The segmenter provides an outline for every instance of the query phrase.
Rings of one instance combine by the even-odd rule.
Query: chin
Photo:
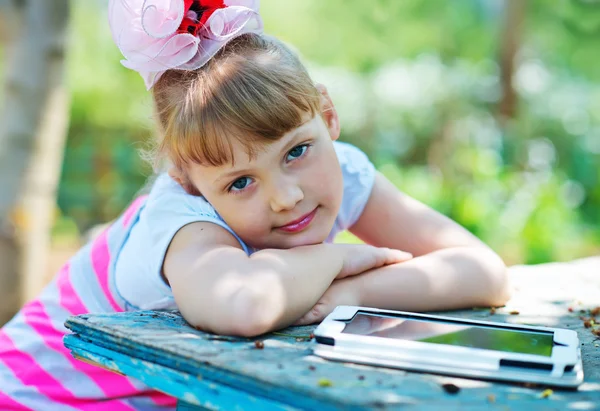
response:
[[[284,235],[278,235],[277,238],[272,238],[265,241],[260,244],[250,244],[247,242],[245,243],[256,249],[265,249],[269,248],[274,249],[289,249],[302,246],[321,244],[328,238],[328,234],[324,235],[322,233],[306,231],[308,232],[301,232],[296,234]]]
[[[311,232],[309,231],[305,233],[302,232],[294,235],[285,242],[289,245],[284,248],[292,248],[301,246],[314,245],[323,243],[327,238],[329,233],[324,234],[315,230],[315,232]]]

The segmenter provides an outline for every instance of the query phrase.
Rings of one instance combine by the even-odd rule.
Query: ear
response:
[[[174,166],[171,166],[168,171],[168,175],[182,187],[188,194],[196,196],[201,196],[201,194],[197,188],[193,184],[190,180],[185,172]]]
[[[330,136],[332,140],[337,140],[340,135],[340,124],[338,114],[325,86],[321,84],[316,84],[315,86],[321,95],[321,113],[322,117],[326,124],[329,131]]]

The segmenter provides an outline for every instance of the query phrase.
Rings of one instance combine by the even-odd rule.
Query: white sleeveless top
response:
[[[251,250],[222,219],[211,205],[203,197],[190,195],[177,183],[166,174],[161,174],[155,182],[137,222],[132,228],[129,237],[120,251],[116,264],[115,275],[116,290],[126,303],[126,308],[130,310],[163,309],[176,309],[172,291],[162,278],[161,271],[166,251],[173,237],[183,226],[195,222],[210,222],[218,225],[229,231],[240,243],[244,251],[249,254],[256,250]],[[352,226],[359,218],[368,200],[374,183],[375,173],[374,167],[365,154],[357,148],[347,143],[334,142],[334,146],[342,170],[344,187],[342,203],[331,232],[326,241],[331,242],[338,233]]]

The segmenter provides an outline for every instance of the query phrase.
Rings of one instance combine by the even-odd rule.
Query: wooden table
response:
[[[314,341],[309,338],[314,327],[291,328],[255,339],[220,337],[200,332],[189,326],[177,312],[135,312],[116,314],[89,314],[70,318],[65,325],[74,333],[65,337],[65,343],[74,356],[140,380],[179,399],[178,409],[259,410],[331,410],[398,409],[410,406],[414,409],[440,410],[501,409],[534,409],[577,410],[600,409],[600,339],[584,326],[581,316],[589,316],[589,310],[600,305],[600,258],[590,258],[570,263],[512,267],[510,273],[516,292],[508,305],[492,314],[488,308],[444,313],[459,317],[570,328],[577,331],[581,340],[585,381],[577,391],[555,390],[548,396],[543,394],[546,387],[526,387],[522,385],[496,383],[325,361],[310,354]],[[454,395],[443,388],[443,384],[453,384],[460,389]]]

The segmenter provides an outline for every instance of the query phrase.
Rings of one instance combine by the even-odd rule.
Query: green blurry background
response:
[[[342,138],[362,148],[382,172],[404,191],[458,221],[498,251],[509,264],[566,260],[599,253],[600,241],[600,3],[593,0],[527,1],[514,16],[508,17],[506,3],[500,0],[261,0],[265,31],[296,46],[316,80],[328,86],[342,120]],[[151,101],[138,74],[122,67],[108,29],[105,0],[74,1],[68,59],[68,83],[73,96],[70,127],[60,186],[58,205],[60,210],[53,234],[56,239],[78,236],[93,226],[116,217],[141,188],[153,170],[139,158],[139,150],[154,138]],[[503,108],[502,51],[505,44],[516,44],[516,62],[511,82],[516,98],[508,108]]]

